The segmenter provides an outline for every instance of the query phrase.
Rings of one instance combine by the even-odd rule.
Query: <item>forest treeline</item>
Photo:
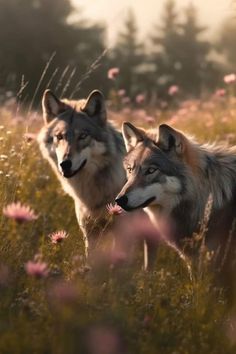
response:
[[[53,89],[58,95],[76,98],[87,94],[89,90],[96,88],[100,89],[108,95],[112,89],[125,90],[125,96],[132,100],[139,94],[145,93],[148,100],[159,96],[164,97],[170,85],[176,85],[184,97],[199,96],[222,86],[222,75],[236,71],[236,21],[233,15],[220,24],[217,33],[213,39],[209,34],[208,27],[202,25],[196,8],[191,3],[185,8],[179,8],[174,0],[165,0],[161,15],[157,13],[157,23],[150,24],[149,34],[142,41],[134,13],[131,9],[127,14],[121,30],[117,35],[115,43],[111,48],[107,48],[106,35],[106,27],[101,23],[93,23],[74,8],[69,0],[0,0],[0,91],[2,98],[6,92],[13,92],[21,102],[37,101],[46,87]],[[119,72],[115,80],[109,79],[107,74],[110,68],[118,68]]]

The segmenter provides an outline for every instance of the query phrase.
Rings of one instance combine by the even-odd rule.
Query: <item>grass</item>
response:
[[[1,124],[0,131],[0,210],[13,201],[18,201],[31,207],[39,216],[37,220],[20,224],[0,214],[0,353],[43,353],[70,354],[74,353],[91,354],[145,353],[150,354],[214,353],[219,354],[236,353],[236,320],[234,306],[229,309],[223,290],[213,284],[213,275],[205,263],[200,273],[198,265],[192,268],[193,277],[191,278],[182,259],[172,249],[161,245],[154,271],[146,272],[141,269],[141,251],[137,250],[134,262],[125,264],[121,262],[114,266],[110,265],[109,258],[97,261],[96,266],[88,272],[84,261],[82,237],[76,221],[72,199],[63,193],[49,166],[41,157],[36,143],[26,141],[23,137],[28,123],[30,131],[36,132],[41,122],[30,120],[26,123],[17,123],[8,106],[0,109]],[[233,97],[212,98],[207,101],[187,101],[182,106],[175,109],[168,108],[164,110],[141,106],[137,109],[126,107],[110,115],[119,123],[123,120],[130,120],[137,124],[155,128],[161,121],[169,122],[176,127],[196,136],[200,141],[213,140],[236,143],[236,103]],[[49,270],[48,277],[36,278],[26,274],[25,264],[34,258],[46,262]],[[70,236],[59,244],[52,244],[48,235],[63,228]],[[154,120],[145,120],[145,115],[152,116]]]

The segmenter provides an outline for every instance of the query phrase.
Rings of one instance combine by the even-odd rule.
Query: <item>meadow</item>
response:
[[[199,353],[232,354],[236,352],[236,301],[229,306],[224,290],[213,282],[214,273],[210,270],[211,257],[207,252],[197,258],[194,264],[188,264],[172,249],[165,245],[160,246],[154,271],[142,270],[142,252],[138,247],[132,260],[125,254],[114,254],[105,244],[90,270],[86,265],[81,234],[75,217],[73,201],[64,193],[46,161],[40,155],[35,136],[42,124],[41,113],[30,112],[20,115],[14,100],[9,98],[0,109],[0,289],[0,353],[23,354],[32,353],[75,354],[139,354],[190,354]],[[109,116],[119,127],[125,119],[138,125],[155,129],[162,121],[195,136],[201,141],[211,141],[226,142],[232,145],[236,143],[236,101],[231,86],[202,99],[179,101],[177,91],[170,102],[158,102],[158,108],[145,102],[145,98],[139,98],[134,106],[119,92],[114,92],[109,107]],[[12,207],[13,201],[28,206],[21,216],[17,216]],[[109,215],[119,221],[122,215]]]

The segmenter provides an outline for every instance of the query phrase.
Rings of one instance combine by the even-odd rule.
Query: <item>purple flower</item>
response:
[[[49,235],[49,239],[50,238],[52,243],[55,244],[59,243],[61,242],[69,236],[66,232],[67,231],[61,230],[56,232],[55,232]]]
[[[59,281],[52,285],[49,291],[49,298],[52,302],[53,304],[56,300],[58,303],[69,304],[74,302],[77,300],[78,296],[77,290],[74,284],[64,281]]]
[[[49,272],[48,268],[47,263],[39,261],[28,261],[25,265],[25,269],[27,274],[31,276],[33,276],[37,278],[43,278],[48,276]]]
[[[15,220],[20,223],[28,221],[32,221],[37,219],[38,217],[30,207],[26,205],[23,205],[19,202],[15,203],[12,203],[3,208],[3,214],[7,217]]]
[[[106,207],[109,214],[112,215],[119,215],[123,213],[123,210],[119,205],[115,204],[114,205],[111,203],[109,203]]]
[[[114,68],[110,68],[108,71],[108,78],[112,80],[115,80],[118,75],[120,71],[121,70],[117,67],[112,67]]]

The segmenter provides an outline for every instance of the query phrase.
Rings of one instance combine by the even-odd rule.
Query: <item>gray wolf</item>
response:
[[[106,223],[106,205],[112,201],[124,184],[126,179],[122,161],[125,153],[125,148],[121,132],[117,131],[107,119],[107,116],[104,97],[100,92],[96,90],[91,93],[86,100],[71,101],[66,99],[58,99],[50,90],[46,90],[43,96],[42,103],[44,121],[44,125],[39,133],[37,138],[42,155],[48,161],[60,182],[63,189],[67,193],[73,198],[75,205],[75,209],[78,222],[83,232],[86,256],[88,255],[88,250],[94,247],[100,234],[102,229]]]
[[[141,208],[148,214],[151,220],[159,229],[163,235],[180,247],[183,239],[191,237],[195,233],[199,232],[201,221],[203,220],[205,208],[210,195],[212,196],[211,212],[205,237],[207,246],[214,251],[219,247],[221,251],[221,260],[226,251],[231,254],[231,262],[235,255],[235,233],[232,229],[236,215],[236,148],[218,145],[200,144],[193,139],[165,124],[160,125],[155,137],[150,135],[144,130],[137,128],[129,123],[123,123],[123,135],[127,151],[127,155],[124,160],[124,164],[127,174],[127,182],[115,200],[123,209],[130,211]],[[231,243],[229,246],[229,235],[231,235]]]

